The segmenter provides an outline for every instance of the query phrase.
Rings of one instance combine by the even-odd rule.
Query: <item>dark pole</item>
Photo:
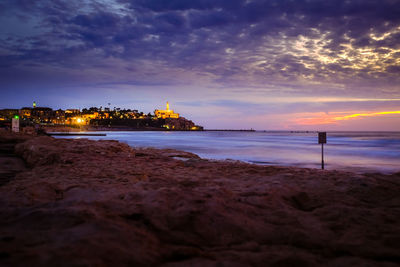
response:
[[[322,156],[321,167],[324,171],[324,145],[322,142],[321,146],[322,144]]]
[[[323,171],[324,167],[324,144],[325,144],[327,139],[326,134],[326,132],[319,132],[318,135],[318,143],[321,144],[321,168]]]

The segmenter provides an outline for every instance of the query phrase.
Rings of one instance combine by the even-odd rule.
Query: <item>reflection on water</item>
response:
[[[140,131],[132,132],[103,132],[108,135],[104,137],[95,136],[84,138],[96,139],[112,139],[122,141],[134,147],[172,148],[192,152],[204,158],[215,159],[231,159],[260,164],[293,166],[319,168],[321,157],[321,148],[318,144],[317,133],[267,132],[240,132],[214,131],[192,132],[162,132],[154,131],[150,132]],[[400,172],[400,133],[396,132],[328,132],[328,142],[325,146],[325,168],[355,171],[360,172],[371,172],[378,171],[388,173]]]

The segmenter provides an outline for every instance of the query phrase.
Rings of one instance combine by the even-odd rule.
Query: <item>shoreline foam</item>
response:
[[[399,259],[400,175],[367,174],[286,167],[263,166],[237,162],[204,160],[194,154],[170,149],[135,149],[116,141],[93,141],[85,139],[57,139],[49,137],[33,137],[16,145],[15,152],[24,159],[28,168],[0,188],[0,252],[0,265],[116,265],[215,266],[220,263],[229,266],[316,266],[321,265],[342,266],[353,265],[376,266],[396,266]]]

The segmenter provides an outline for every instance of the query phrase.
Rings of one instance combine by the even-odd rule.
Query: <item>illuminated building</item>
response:
[[[27,107],[23,107],[23,108],[19,110],[19,115],[24,118],[29,118],[31,117],[32,109],[33,108]]]
[[[31,117],[35,123],[52,123],[54,116],[54,112],[51,108],[45,107],[37,107],[31,110]]]
[[[168,118],[175,118],[175,119],[179,118],[179,114],[178,113],[174,113],[174,111],[169,109],[169,104],[167,101],[166,106],[166,110],[155,110],[155,112],[154,112],[158,119],[159,118],[165,119]]]
[[[99,113],[97,112],[95,112],[91,114],[79,114],[75,116],[68,117],[66,120],[66,124],[73,125],[89,125],[91,120],[94,119],[98,118]]]
[[[19,115],[19,110],[17,109],[3,109],[1,110],[0,111],[0,116],[1,120],[11,120],[14,116]]]
[[[65,124],[65,111],[64,111],[60,109],[57,110],[53,112],[52,123],[57,124]]]
[[[78,109],[69,109],[65,110],[65,113],[68,114],[79,114],[80,112],[80,110]]]

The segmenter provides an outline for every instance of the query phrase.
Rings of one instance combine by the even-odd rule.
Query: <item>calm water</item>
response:
[[[321,145],[317,144],[317,133],[266,132],[215,132],[211,131],[197,132],[163,132],[153,131],[147,132],[140,131],[136,132],[102,132],[108,135],[104,137],[84,137],[91,139],[110,139],[122,141],[133,147],[143,147],[172,148],[192,152],[204,158],[213,159],[230,159],[259,164],[320,168],[321,156]],[[325,154],[325,168],[361,172],[377,172],[392,173],[400,171],[400,132],[328,132],[328,143],[324,146]]]

